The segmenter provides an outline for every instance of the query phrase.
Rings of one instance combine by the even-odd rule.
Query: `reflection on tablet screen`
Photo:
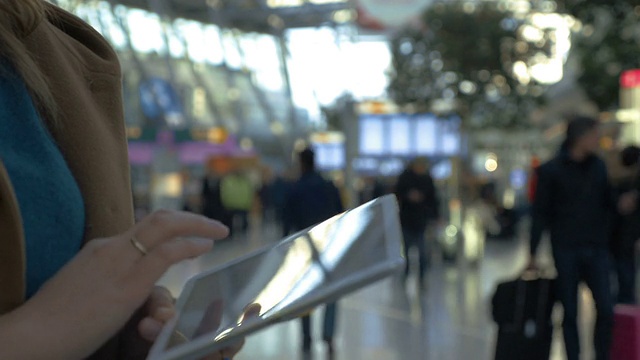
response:
[[[178,320],[173,331],[173,337],[166,343],[169,349],[183,343],[205,338],[212,343],[222,342],[235,333],[258,322],[274,322],[295,316],[307,311],[332,289],[372,268],[372,265],[389,263],[390,255],[384,228],[385,221],[381,203],[377,205],[365,206],[334,217],[307,231],[295,235],[270,248],[261,251],[220,270],[209,273],[198,278],[185,289],[186,300],[179,308]],[[301,313],[291,314],[292,308]],[[399,245],[397,258],[401,258]],[[399,243],[400,239],[392,239]]]

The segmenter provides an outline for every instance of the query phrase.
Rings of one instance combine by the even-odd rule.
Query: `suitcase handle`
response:
[[[536,269],[526,269],[521,273],[520,278],[522,280],[529,281],[534,280],[538,280],[544,278],[549,277],[550,272],[544,270],[539,268],[534,268]]]
[[[527,289],[525,283],[527,281],[542,279],[542,272],[538,270],[532,270],[530,271],[525,271],[522,275],[518,285],[519,290],[517,291],[518,295],[516,297],[516,307],[519,311],[515,313],[514,323],[510,326],[515,329],[524,325],[525,314],[524,314],[527,295]],[[550,288],[550,283],[544,282],[542,287],[539,292],[537,301],[538,309],[536,319],[538,324],[541,324],[546,316],[546,311],[545,306],[546,302],[545,299],[549,296]],[[532,276],[529,278],[525,277],[527,276]]]
[[[531,269],[527,269],[529,270],[525,270],[520,276],[520,279],[526,281],[538,280],[538,279],[542,278],[542,274],[540,270]]]

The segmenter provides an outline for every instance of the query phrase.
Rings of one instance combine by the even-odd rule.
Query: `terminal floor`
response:
[[[351,295],[339,301],[339,317],[336,338],[335,360],[459,360],[492,359],[496,333],[496,327],[490,319],[490,299],[497,283],[515,277],[525,265],[526,247],[523,241],[488,242],[484,261],[476,268],[461,261],[453,265],[435,260],[429,272],[427,284],[421,289],[412,276],[405,285],[400,277],[390,278]],[[183,284],[191,275],[239,256],[277,239],[277,232],[272,226],[265,229],[257,227],[247,236],[240,236],[217,243],[213,251],[199,259],[176,265],[160,282],[175,294],[179,293]],[[249,338],[243,351],[235,360],[268,360],[303,359],[301,352],[300,321],[293,321],[271,327]],[[587,290],[582,291],[583,344],[588,344],[593,321],[593,305]],[[314,328],[316,336],[312,359],[329,359],[321,339],[321,310],[314,313]],[[564,360],[561,330],[556,328],[552,360]],[[584,360],[592,357],[591,349],[584,349]]]

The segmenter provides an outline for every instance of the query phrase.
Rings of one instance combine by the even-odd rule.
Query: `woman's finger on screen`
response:
[[[150,253],[156,247],[166,242],[182,237],[200,237],[215,240],[224,238],[228,236],[229,232],[228,228],[219,222],[200,215],[190,213],[175,211],[161,210],[153,213],[137,225],[129,235],[135,237]]]

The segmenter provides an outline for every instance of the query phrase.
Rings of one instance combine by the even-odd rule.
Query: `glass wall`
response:
[[[283,39],[267,34],[246,33],[179,18],[173,21],[162,21],[159,15],[144,10],[128,8],[120,5],[113,7],[106,1],[81,3],[65,0],[60,0],[59,4],[81,17],[105,36],[121,54],[128,83],[128,95],[135,95],[142,74],[166,79],[173,83],[186,111],[186,116],[195,126],[209,126],[220,125],[234,127],[267,125],[273,121],[284,121],[287,117],[289,103],[281,54],[286,54],[287,64],[290,73],[294,104],[299,109],[296,114],[307,114],[312,127],[322,127],[324,121],[319,107],[330,105],[343,94],[350,94],[359,100],[385,97],[388,82],[387,75],[391,60],[390,51],[385,38],[360,39],[355,28],[349,26],[291,29],[286,31]],[[142,124],[137,103],[127,106],[129,123]],[[255,96],[252,82],[262,93],[270,109],[266,109]],[[192,64],[198,74],[206,73],[199,82],[195,81]],[[137,59],[129,53],[131,48],[135,51]]]

